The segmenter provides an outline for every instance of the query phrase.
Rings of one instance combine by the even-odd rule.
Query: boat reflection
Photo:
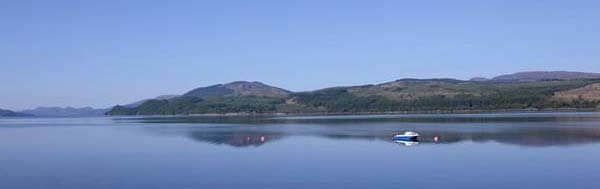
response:
[[[410,141],[398,140],[394,140],[395,143],[405,146],[414,146],[419,144],[419,142],[417,141]]]
[[[405,146],[413,146],[419,144],[418,139],[420,135],[418,133],[411,131],[406,131],[406,132],[399,134],[394,134],[392,138],[392,141],[395,143]]]

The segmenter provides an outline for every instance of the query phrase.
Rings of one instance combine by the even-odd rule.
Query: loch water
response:
[[[127,189],[258,188],[508,188],[596,188],[600,181],[600,113],[508,113],[504,114],[384,115],[354,116],[260,117],[107,117],[85,118],[0,118],[0,188],[13,189],[97,189],[104,188]],[[393,135],[405,131],[414,131],[420,134],[418,141],[393,141]]]

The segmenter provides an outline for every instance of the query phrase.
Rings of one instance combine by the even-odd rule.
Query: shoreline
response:
[[[406,111],[384,112],[326,112],[304,113],[218,113],[196,114],[187,114],[165,115],[106,115],[103,117],[255,117],[253,116],[261,117],[265,116],[276,117],[288,117],[311,116],[341,116],[364,115],[409,115],[428,114],[432,115],[439,114],[486,114],[509,113],[562,113],[585,112],[600,112],[600,109],[596,108],[561,108],[559,109],[512,109],[490,110],[446,110],[424,111]]]

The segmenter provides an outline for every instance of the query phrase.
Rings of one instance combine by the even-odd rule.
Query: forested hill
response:
[[[428,111],[453,111],[476,110],[567,108],[600,108],[600,79],[544,79],[528,81],[500,80],[473,80],[467,81],[451,79],[405,79],[374,85],[329,88],[308,92],[292,92],[256,82],[238,82],[195,89],[181,96],[169,99],[155,100],[149,100],[136,107],[115,106],[107,115],[168,115],[191,114],[224,113],[346,113]]]
[[[184,94],[184,96],[190,96],[204,98],[218,97],[231,96],[253,96],[262,97],[283,98],[287,97],[291,92],[283,89],[267,85],[260,82],[255,82],[238,81],[230,83],[215,85],[207,87],[203,87],[192,90]]]

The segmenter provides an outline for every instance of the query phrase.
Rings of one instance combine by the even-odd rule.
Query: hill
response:
[[[546,72],[540,71],[534,71],[532,72],[520,72],[512,74],[503,75],[495,77],[491,80],[500,81],[530,81],[553,80],[563,80],[584,79],[600,79],[600,73],[592,73],[578,72],[556,71],[550,71]]]
[[[600,108],[600,79],[586,78],[595,75],[590,73],[572,75],[571,72],[526,72],[529,74],[516,73],[517,80],[506,80],[497,78],[510,78],[502,76],[489,80],[423,79],[403,79],[379,84],[343,87],[336,87],[306,92],[294,92],[256,82],[236,82],[199,88],[190,91],[179,97],[168,99],[146,101],[137,107],[116,106],[106,115],[162,115],[226,113],[360,113],[393,112],[440,111],[472,111],[534,109],[579,108]],[[530,75],[536,73],[541,74],[537,76]]]
[[[0,117],[29,117],[34,115],[23,113],[15,112],[10,110],[0,109]]]
[[[582,98],[590,95],[581,98],[562,100],[554,96],[570,90],[569,94],[584,91],[589,94],[591,89],[595,93],[600,92],[600,89],[589,86],[600,83],[600,80],[567,80],[520,82],[479,82],[452,80],[401,80],[377,85],[334,88],[310,92],[292,94],[292,101],[297,104],[326,112],[389,112],[422,111],[444,111],[477,110],[522,109],[567,108],[596,108],[600,101],[594,98]]]
[[[197,88],[177,97],[166,99],[154,99],[148,100],[136,107],[116,106],[110,111],[106,115],[162,115],[185,114],[225,113],[244,112],[271,112],[275,111],[275,106],[285,103],[285,99],[292,93],[289,91],[257,82],[238,81],[230,83],[214,85],[212,86]]]
[[[279,88],[267,85],[260,82],[235,81],[230,83],[214,85],[212,86],[198,88],[190,91],[184,94],[183,96],[188,96],[204,98],[219,97],[244,96],[270,97],[275,98],[283,98],[287,97],[290,93],[289,91]]]
[[[23,113],[43,117],[81,117],[98,116],[102,116],[111,109],[96,109],[89,107],[76,108],[70,107],[39,107],[37,108],[28,110],[20,111]]]

